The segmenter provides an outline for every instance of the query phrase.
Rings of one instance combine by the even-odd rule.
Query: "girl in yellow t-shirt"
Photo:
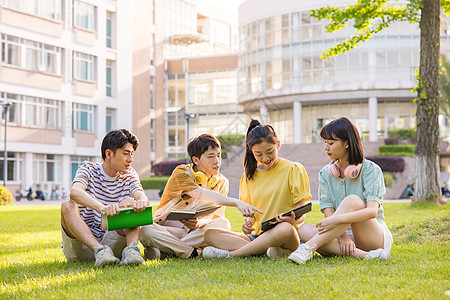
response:
[[[213,258],[256,255],[265,253],[272,258],[279,258],[296,250],[300,243],[297,231],[298,227],[304,220],[304,216],[296,220],[293,212],[288,218],[280,215],[301,206],[311,198],[308,176],[304,167],[299,163],[289,161],[278,156],[280,141],[271,125],[261,125],[259,121],[252,120],[247,131],[246,150],[244,161],[245,173],[241,179],[239,196],[241,200],[258,208],[265,213],[256,215],[252,218],[246,218],[242,228],[243,234],[221,229],[210,229],[205,234],[205,243],[211,246],[205,248],[203,252],[203,258]],[[265,232],[261,232],[261,223],[276,216],[278,224],[273,228]]]

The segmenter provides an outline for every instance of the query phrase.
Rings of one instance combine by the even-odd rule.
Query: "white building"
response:
[[[351,118],[359,128],[362,139],[373,141],[387,137],[388,130],[415,127],[415,104],[411,101],[416,96],[410,91],[417,85],[414,73],[419,63],[419,45],[420,35],[417,24],[397,23],[346,53],[324,60],[320,57],[323,51],[352,36],[354,28],[350,26],[335,33],[325,33],[326,22],[310,17],[310,10],[330,5],[343,7],[352,2],[340,0],[331,1],[248,0],[240,6],[239,15],[240,44],[239,63],[239,102],[250,113],[259,114],[262,121],[273,124],[283,143],[309,143],[318,141],[320,128],[335,117],[346,116]],[[441,16],[441,53],[450,54],[448,27],[449,17]],[[448,121],[441,115],[441,136],[448,139]]]
[[[31,186],[35,189],[38,184],[50,195],[52,188],[58,188],[61,195],[63,187],[67,193],[79,163],[84,160],[101,161],[100,145],[105,133],[114,128],[127,128],[132,130],[132,61],[131,36],[129,32],[132,15],[128,1],[64,0],[0,0],[0,15],[1,50],[0,85],[2,103],[11,103],[8,116],[7,137],[8,171],[7,186],[14,194],[19,187],[25,189]],[[3,115],[0,160],[0,169],[3,170],[4,113]],[[0,172],[0,179],[3,180],[3,172]]]

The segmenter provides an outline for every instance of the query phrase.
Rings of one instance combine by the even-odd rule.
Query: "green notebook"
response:
[[[152,206],[147,206],[143,211],[138,213],[134,211],[132,207],[121,208],[120,213],[114,216],[109,217],[102,213],[101,222],[102,230],[108,230],[110,231],[120,229],[129,228],[151,224],[153,223],[152,212]]]

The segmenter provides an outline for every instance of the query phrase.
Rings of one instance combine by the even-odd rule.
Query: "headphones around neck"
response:
[[[351,179],[357,178],[362,168],[362,164],[358,164],[358,165],[348,165],[344,171],[344,176]],[[339,167],[340,167],[338,160],[332,160],[332,161],[329,166],[329,170],[331,175],[334,177],[340,177],[340,171]]]
[[[212,189],[213,189],[216,187],[220,180],[219,179],[217,176],[213,175],[208,179],[207,175],[201,171],[194,171],[193,166],[192,164],[191,169],[196,183],[200,185],[205,184]]]

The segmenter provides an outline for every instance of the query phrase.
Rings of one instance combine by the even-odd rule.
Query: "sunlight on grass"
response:
[[[103,269],[95,269],[92,263],[67,263],[61,251],[61,238],[58,207],[16,207],[12,206],[0,207],[0,298],[39,299],[120,299],[124,298],[181,299],[200,299],[237,298],[242,299],[273,298],[288,299],[305,297],[321,299],[336,298],[430,299],[443,298],[445,292],[450,286],[448,259],[450,252],[449,206],[438,207],[427,204],[386,203],[385,208],[386,221],[393,233],[394,243],[391,261],[371,261],[340,257],[324,258],[316,254],[313,260],[301,266],[291,263],[287,258],[272,260],[264,256],[256,257],[216,260],[171,258],[163,260],[147,261],[144,265],[136,267],[110,266]],[[227,208],[226,215],[235,231],[240,231],[243,219],[236,208]],[[313,205],[313,211],[307,214],[306,222],[314,224],[323,218],[318,205]]]

